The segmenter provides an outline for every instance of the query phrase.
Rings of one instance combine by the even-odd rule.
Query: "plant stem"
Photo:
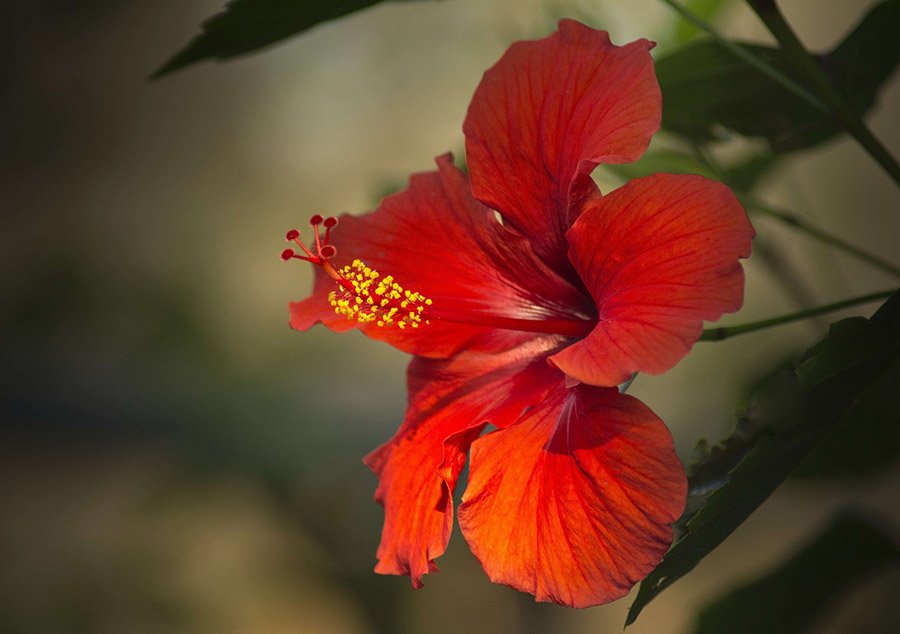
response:
[[[738,194],[745,206],[764,214],[792,227],[822,242],[871,265],[895,277],[900,278],[900,268],[889,262],[828,232],[809,224],[792,212],[769,206],[749,195]]]
[[[720,341],[731,337],[764,329],[787,323],[801,320],[846,308],[887,298],[894,293],[894,289],[849,299],[815,308],[777,317],[739,325],[705,329],[699,340],[704,341]]]
[[[776,4],[775,0],[746,0],[780,44],[782,49],[799,71],[803,73],[810,86],[827,106],[849,134],[853,136],[890,176],[900,186],[900,164],[878,140],[831,82],[788,24]]]
[[[783,86],[822,112],[829,112],[829,107],[824,102],[798,83],[766,62],[747,48],[731,41],[718,33],[713,26],[691,11],[676,0],[661,0],[677,12],[685,19],[707,33],[722,46],[738,57]]]
[[[893,276],[900,278],[900,268],[889,262],[831,233],[821,229],[807,222],[794,212],[773,207],[761,201],[748,192],[743,192],[732,187],[743,205],[747,208],[763,213],[806,234],[811,237],[861,260]],[[718,179],[731,186],[728,172],[701,147],[692,143],[691,148],[696,159],[716,175]]]

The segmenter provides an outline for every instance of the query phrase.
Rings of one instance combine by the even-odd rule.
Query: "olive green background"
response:
[[[0,632],[316,632],[620,632],[630,600],[582,612],[533,603],[530,597],[489,583],[458,533],[423,590],[413,592],[407,580],[371,574],[382,511],[371,499],[376,480],[359,459],[391,435],[404,410],[406,356],[356,334],[296,333],[287,328],[287,304],[309,291],[310,270],[278,259],[284,233],[314,214],[364,211],[446,150],[462,153],[461,126],[467,103],[482,73],[514,39],[546,35],[557,16],[572,16],[610,31],[616,44],[647,36],[671,48],[675,17],[657,0],[576,2],[465,0],[380,5],[251,57],[223,64],[204,63],[151,83],[146,77],[195,33],[199,23],[222,6],[218,1],[46,0],[3,6],[4,68],[0,106]],[[801,545],[832,509],[846,502],[874,505],[900,521],[900,474],[896,467],[865,479],[789,482],[696,571],[655,600],[629,632],[687,632],[700,605],[739,581],[763,572]],[[703,343],[673,371],[661,377],[639,377],[631,390],[668,422],[684,460],[700,436],[713,440],[728,432],[747,386],[781,359],[821,337],[829,320],[822,319],[719,343]],[[852,141],[841,140],[796,156],[763,184],[762,195],[896,262],[899,227],[894,186]],[[754,219],[767,259],[747,261],[746,308],[722,323],[747,321],[889,287],[893,281],[767,221]],[[811,48],[829,48],[872,2],[783,0],[785,13]],[[834,608],[837,619],[821,631],[845,631],[898,591],[900,574],[886,573]],[[870,124],[895,154],[900,150],[900,85],[895,77],[886,88]],[[765,40],[763,29],[740,3],[732,3],[720,20],[728,34]],[[619,184],[600,169],[596,174],[604,190]],[[884,621],[900,624],[896,604]]]

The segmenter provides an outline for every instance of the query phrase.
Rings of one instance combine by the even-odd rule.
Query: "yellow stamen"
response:
[[[383,277],[360,260],[356,259],[350,264],[345,266],[337,272],[348,284],[341,283],[338,291],[331,291],[328,299],[336,314],[361,323],[373,323],[379,327],[417,328],[421,325],[431,323],[423,318],[426,306],[431,306],[433,302],[418,292],[407,290],[394,281],[393,275]]]

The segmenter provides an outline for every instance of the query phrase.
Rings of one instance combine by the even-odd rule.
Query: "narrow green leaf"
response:
[[[215,15],[203,23],[201,33],[153,74],[151,78],[157,78],[202,60],[213,58],[221,60],[255,51],[302,32],[324,21],[335,19],[379,3],[384,0],[229,0],[222,12]]]
[[[632,623],[644,607],[661,592],[692,569],[738,527],[813,451],[829,434],[861,393],[883,379],[900,360],[900,294],[894,293],[865,325],[870,334],[861,335],[856,325],[834,327],[828,337],[809,352],[807,359],[816,358],[830,348],[844,348],[844,342],[829,341],[848,337],[854,341],[876,332],[881,337],[882,353],[874,355],[867,349],[859,350],[860,360],[851,363],[842,355],[833,361],[839,369],[834,372],[823,366],[816,382],[805,385],[794,372],[780,373],[778,386],[769,389],[751,404],[745,416],[750,418],[754,433],[748,437],[746,422],[737,432],[746,436],[743,446],[750,448],[728,475],[717,482],[706,473],[704,482],[691,478],[692,494],[701,486],[702,503],[692,506],[680,523],[685,531],[657,567],[642,583],[636,599],[629,612],[626,625]]]
[[[764,138],[775,152],[785,152],[809,147],[826,141],[842,131],[840,124],[714,41],[701,39],[656,62],[656,68],[664,98],[663,127],[695,142],[703,143],[721,138],[725,130],[745,136]],[[900,62],[900,39],[895,36],[896,26],[900,21],[900,0],[887,0],[874,8],[842,43],[829,53],[817,57],[821,66],[859,115],[863,115],[874,106],[879,90]],[[802,84],[802,79],[791,62],[779,49],[751,44],[742,44],[772,67]]]
[[[756,634],[762,632],[769,634],[787,634],[800,633],[836,599],[868,575],[900,562],[900,550],[892,538],[879,528],[878,524],[855,514],[846,513],[835,518],[825,530],[790,559],[774,570],[752,582],[734,589],[703,607],[693,630],[693,634]]]

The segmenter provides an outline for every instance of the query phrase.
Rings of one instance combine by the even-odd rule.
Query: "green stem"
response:
[[[794,63],[797,69],[803,73],[810,86],[831,111],[848,133],[852,135],[892,178],[896,184],[900,185],[900,164],[880,142],[850,106],[822,70],[816,61],[810,54],[784,18],[777,6],[775,0],[746,0],[780,44],[783,51]]]
[[[733,187],[738,197],[746,208],[752,209],[769,216],[783,223],[847,254],[857,258],[893,276],[900,278],[900,268],[889,262],[873,254],[803,220],[795,213],[787,210],[777,209],[760,201],[747,192],[742,192]],[[701,147],[692,143],[691,148],[696,159],[716,175],[718,179],[731,186],[728,173]]]
[[[682,17],[710,35],[716,42],[739,58],[751,65],[764,74],[780,84],[822,112],[829,112],[828,106],[821,100],[809,91],[789,77],[770,65],[747,48],[728,40],[717,32],[713,26],[675,0],[661,0],[679,13]]]
[[[836,311],[842,309],[887,298],[896,291],[890,290],[857,297],[795,313],[735,326],[726,326],[704,330],[700,341],[720,341],[731,337],[756,331]]]
[[[745,206],[775,219],[800,231],[822,242],[858,259],[895,277],[900,278],[900,268],[885,260],[830,233],[809,224],[792,212],[774,208],[763,203],[748,195],[738,195]]]

